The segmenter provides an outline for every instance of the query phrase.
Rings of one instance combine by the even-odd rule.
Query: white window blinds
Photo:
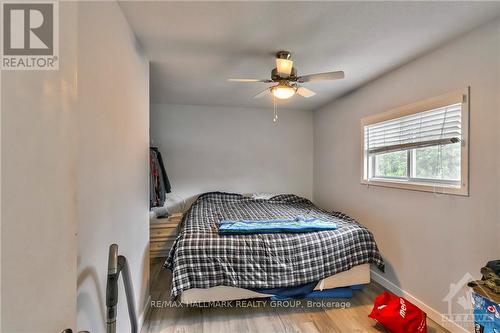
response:
[[[371,154],[423,147],[442,145],[459,142],[462,134],[461,111],[461,103],[454,104],[393,119],[364,126],[365,146],[366,151]]]

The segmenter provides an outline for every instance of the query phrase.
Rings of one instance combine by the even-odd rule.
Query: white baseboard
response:
[[[404,297],[424,311],[430,319],[441,325],[444,319],[446,322],[443,326],[452,333],[469,333],[471,332],[456,323],[448,319],[443,317],[441,313],[426,304],[414,296],[399,287],[375,271],[371,269],[371,276],[373,280],[381,285],[391,292],[399,296]]]
[[[151,296],[149,295],[146,302],[145,306],[142,312],[139,316],[138,321],[139,332],[142,332],[143,328],[143,327],[148,316],[149,312],[151,308]]]

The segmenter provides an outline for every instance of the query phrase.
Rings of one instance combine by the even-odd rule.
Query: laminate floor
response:
[[[236,303],[232,302],[233,307],[197,307],[185,308],[158,306],[151,307],[142,331],[144,333],[247,333],[251,332],[268,333],[294,333],[298,332],[311,333],[362,332],[385,332],[384,328],[379,325],[367,316],[371,310],[374,298],[385,289],[377,283],[373,282],[362,291],[355,291],[354,297],[350,299],[326,299],[317,303],[312,307],[308,307],[305,300],[295,303],[293,307],[278,306],[268,301],[265,306],[235,307]],[[151,259],[151,293],[152,301],[169,301],[171,272],[161,268],[164,259]],[[434,333],[448,332],[434,322],[428,319],[428,333]],[[337,308],[331,306],[327,301],[339,303]],[[263,304],[253,302],[246,305],[259,305]],[[349,302],[349,307],[344,306]]]

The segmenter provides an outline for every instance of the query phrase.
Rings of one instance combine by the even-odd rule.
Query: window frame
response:
[[[469,123],[470,101],[470,87],[407,105],[400,107],[375,115],[362,118],[360,127],[361,137],[361,177],[360,184],[412,190],[445,194],[465,196],[469,196]],[[461,102],[461,122],[462,124],[460,174],[460,181],[417,178],[412,177],[412,159],[415,153],[415,148],[405,150],[407,153],[407,177],[383,177],[383,176],[368,178],[369,173],[367,169],[372,168],[372,174],[375,175],[375,156],[370,156],[365,147],[365,126],[409,115],[434,109]]]

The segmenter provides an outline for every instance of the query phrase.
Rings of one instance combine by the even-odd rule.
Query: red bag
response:
[[[376,297],[372,311],[368,316],[376,320],[392,333],[427,333],[426,313],[405,299],[397,296],[387,291],[385,291]]]

